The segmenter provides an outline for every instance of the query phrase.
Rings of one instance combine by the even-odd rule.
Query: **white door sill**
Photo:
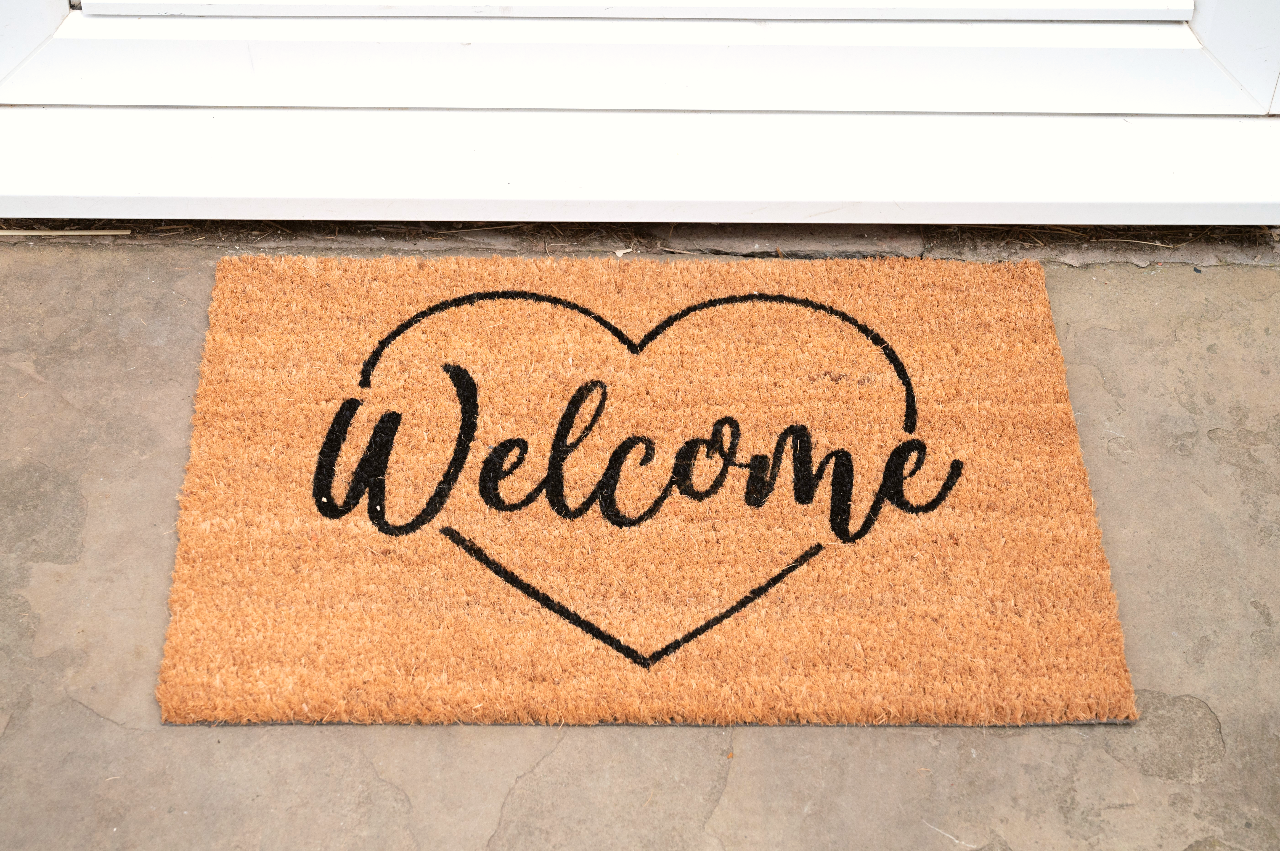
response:
[[[85,108],[12,107],[0,109],[0,158],[25,167],[9,170],[0,186],[0,218],[156,218],[688,222],[1186,224],[1280,224],[1280,172],[1268,167],[1280,145],[1280,120],[1239,118],[377,110]]]

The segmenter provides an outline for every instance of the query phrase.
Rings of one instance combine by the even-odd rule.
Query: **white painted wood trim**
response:
[[[84,0],[83,9],[88,14],[139,15],[360,17],[377,16],[677,18],[767,19],[964,20],[1190,20],[1195,0],[805,0],[791,4],[765,0],[629,0],[619,3],[608,0],[511,0],[501,3],[461,3],[444,0]]]
[[[42,44],[53,35],[70,10],[67,0],[0,0],[0,80],[4,79]]]
[[[1276,98],[1280,82],[1280,0],[1198,0],[1191,26],[1205,47],[1257,102],[1265,106],[1270,105],[1273,112],[1280,108]]]
[[[1252,115],[1265,112],[1205,51],[1185,24],[873,22],[779,22],[522,19],[140,18],[89,16],[77,12],[68,17],[54,39],[0,88],[0,103],[34,105],[724,111]]]
[[[135,217],[288,219],[1140,224],[1280,224],[1280,170],[1258,167],[1280,150],[1280,120],[1221,118],[1028,116],[743,114],[369,110],[31,108],[0,109],[0,159],[27,164],[0,181],[0,217]]]

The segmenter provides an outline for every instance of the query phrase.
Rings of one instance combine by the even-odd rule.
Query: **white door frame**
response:
[[[0,106],[0,161],[23,164],[0,181],[0,218],[156,217],[175,218],[848,222],[1131,224],[1280,224],[1280,119],[1265,115],[1280,110],[1280,0],[1198,0],[1190,26],[1211,58],[1257,105],[1252,117],[853,112],[649,111],[471,108],[216,108],[79,105],[73,86],[67,100]],[[68,14],[66,0],[0,0],[0,87],[43,51]]]
[[[53,35],[70,11],[67,0],[0,0],[0,81],[4,78]]]
[[[1280,104],[1277,100],[1277,89],[1280,82],[1280,2],[1276,0],[1197,0],[1191,27],[1210,54],[1220,62],[1253,97],[1273,114],[1280,110]]]

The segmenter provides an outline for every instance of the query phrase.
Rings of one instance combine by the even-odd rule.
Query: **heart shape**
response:
[[[349,429],[365,401],[349,398],[335,414],[318,457],[313,493],[318,511],[335,519],[351,512],[367,494],[369,519],[388,536],[411,534],[440,518],[439,533],[509,586],[645,669],[747,608],[835,542],[847,545],[869,533],[885,504],[916,514],[937,509],[960,477],[962,464],[954,460],[932,498],[914,502],[903,489],[925,462],[925,443],[913,438],[918,416],[911,380],[901,359],[880,334],[835,307],[785,295],[750,294],[707,300],[667,317],[637,339],[587,308],[564,299],[525,291],[482,292],[438,303],[412,316],[381,340],[363,363],[359,387],[371,391],[380,364],[378,391],[389,410],[379,416],[341,503],[332,492]],[[460,482],[473,448],[485,453],[476,494]],[[832,492],[824,525],[812,505],[819,484]],[[787,453],[791,459],[793,502],[777,486]],[[450,325],[484,322],[489,334],[450,335]],[[391,463],[407,447],[412,458],[426,459],[412,472]],[[484,544],[456,528],[484,518]],[[855,454],[878,456],[868,477]],[[547,551],[572,554],[568,564],[541,557]],[[400,426],[451,422],[449,429]],[[671,458],[669,477],[654,459]],[[744,490],[741,504],[728,495],[737,486]],[[832,433],[842,441],[823,451]]]

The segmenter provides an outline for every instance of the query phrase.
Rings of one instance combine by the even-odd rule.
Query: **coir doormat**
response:
[[[1018,724],[1135,718],[1121,634],[1040,267],[912,260],[695,262],[489,259],[338,259],[241,257],[219,263],[201,374],[158,698],[168,722],[589,722]]]

